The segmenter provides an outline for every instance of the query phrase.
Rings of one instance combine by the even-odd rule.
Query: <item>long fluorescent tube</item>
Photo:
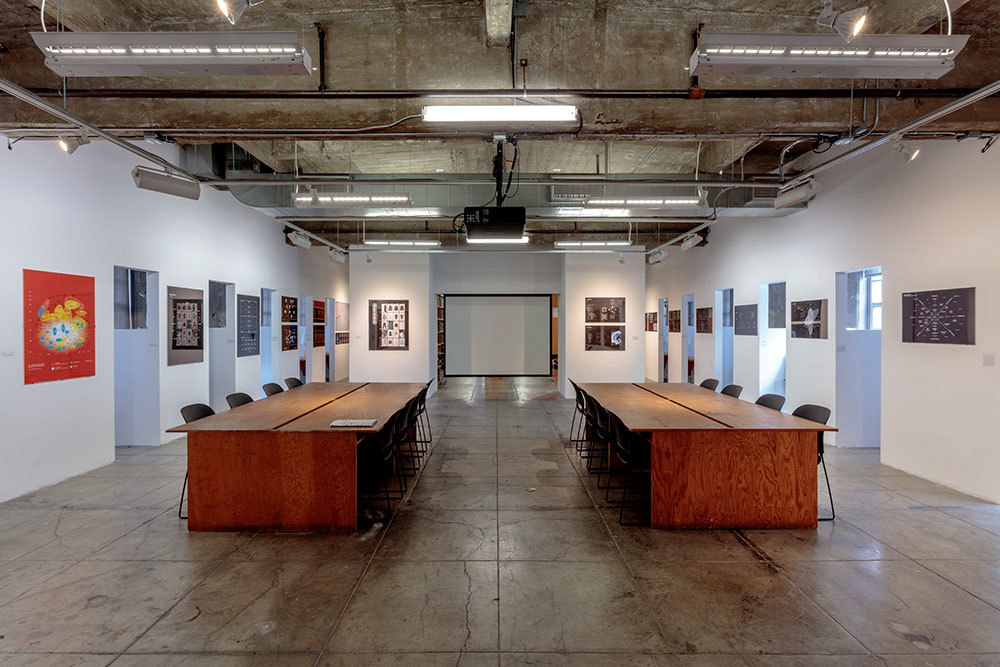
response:
[[[200,196],[200,186],[199,182],[180,176],[140,166],[136,166],[132,171],[133,180],[138,188],[171,195],[197,200]]]
[[[375,240],[367,239],[362,243],[367,246],[402,247],[436,247],[440,246],[440,241],[434,240],[387,240],[379,239]]]
[[[371,206],[384,207],[389,204],[393,207],[408,206],[412,203],[409,194],[381,194],[367,195],[345,194],[325,194],[321,192],[306,193],[293,194],[293,205],[298,208],[331,208],[336,207]]]
[[[956,57],[966,45],[970,36],[920,34],[860,35],[847,46],[838,35],[828,34],[702,33],[697,48],[691,56],[690,74],[697,75],[765,77],[936,79],[951,71]]]
[[[623,208],[574,208],[562,207],[555,210],[556,215],[562,217],[607,217],[618,218],[629,217],[630,213],[629,209]]]
[[[467,238],[467,244],[486,244],[490,245],[501,244],[525,244],[529,243],[529,237],[525,235],[519,238]]]
[[[61,76],[96,76],[107,77],[130,76],[281,75],[311,75],[311,61],[295,32],[34,32],[32,37],[45,56],[45,66]]]
[[[586,206],[618,206],[641,207],[650,207],[654,208],[661,207],[686,206],[705,206],[703,198],[696,196],[688,197],[648,198],[622,199],[591,199],[586,202]]]
[[[609,241],[558,241],[553,244],[557,247],[572,248],[614,247],[627,247],[632,245],[631,241],[623,240],[613,240]]]
[[[488,122],[498,123],[513,122],[574,122],[578,120],[578,110],[576,106],[555,104],[545,104],[535,105],[523,104],[521,105],[440,105],[423,107],[422,113],[424,122],[465,122],[469,123]]]

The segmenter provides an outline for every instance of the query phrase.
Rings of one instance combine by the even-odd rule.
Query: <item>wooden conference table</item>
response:
[[[651,432],[651,524],[655,528],[815,528],[817,524],[817,433],[836,429],[686,383],[587,383],[578,385],[611,412],[617,415],[631,431]]]
[[[355,531],[357,526],[357,442],[360,435],[376,432],[425,385],[418,383],[311,383],[169,430],[187,433],[188,463],[188,529],[195,531],[234,531],[250,529],[264,531]],[[338,419],[376,419],[372,427],[331,428],[329,423]]]

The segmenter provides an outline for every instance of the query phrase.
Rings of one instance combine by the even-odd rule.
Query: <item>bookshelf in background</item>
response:
[[[444,295],[438,294],[436,298],[437,343],[437,378],[439,387],[446,383],[445,368],[445,348]]]

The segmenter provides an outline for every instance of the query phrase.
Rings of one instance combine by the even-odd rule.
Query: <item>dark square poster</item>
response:
[[[605,298],[587,297],[585,300],[585,321],[588,323],[603,323],[607,322],[620,323],[625,323],[625,298]]]
[[[585,350],[590,351],[625,351],[625,325],[611,326],[597,326],[589,325],[585,327]]]
[[[791,337],[798,338],[827,339],[828,309],[826,298],[820,300],[799,301],[791,302]]]
[[[739,305],[735,306],[735,319],[734,334],[746,336],[758,336],[758,304],[750,304],[748,305]]]

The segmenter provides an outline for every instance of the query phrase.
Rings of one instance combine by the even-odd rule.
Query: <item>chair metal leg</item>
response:
[[[835,510],[831,487],[827,470],[824,456],[821,454],[819,458],[822,466],[830,500],[831,510],[831,517],[826,517],[818,518],[819,521],[830,521],[835,520]]]
[[[182,487],[178,509],[178,519],[186,519],[189,517],[187,515],[183,515],[182,511],[188,479],[188,473],[186,473],[184,479]]]

